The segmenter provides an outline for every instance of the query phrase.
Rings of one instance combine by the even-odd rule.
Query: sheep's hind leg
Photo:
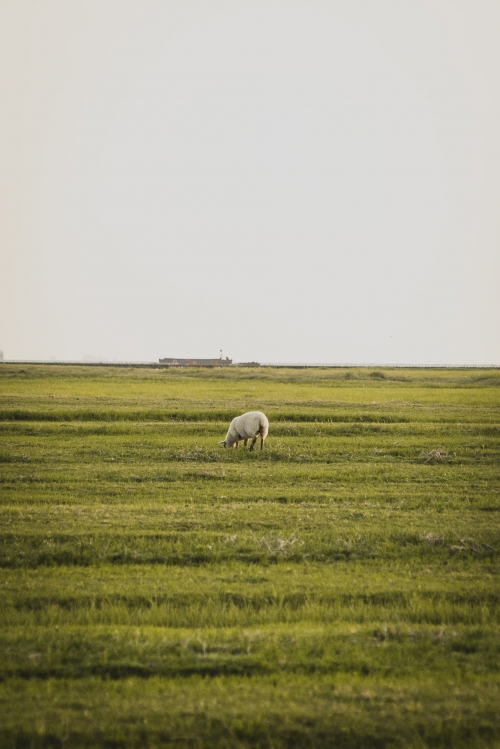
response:
[[[251,450],[249,451],[253,451],[255,443],[256,443],[257,438],[255,435],[252,439],[251,445],[249,449]]]

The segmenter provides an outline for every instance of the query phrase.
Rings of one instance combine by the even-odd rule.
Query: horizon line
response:
[[[373,367],[386,368],[413,368],[442,369],[449,368],[458,369],[463,368],[476,369],[500,369],[500,364],[454,363],[386,363],[372,362],[364,363],[342,362],[254,362],[258,367],[301,368],[369,368]],[[144,360],[105,360],[87,361],[76,359],[52,359],[48,360],[38,359],[2,359],[0,364],[20,364],[92,366],[143,366],[159,368],[168,368],[172,366],[191,368],[195,367],[204,368],[217,368],[217,365],[176,365],[162,364],[158,361]],[[234,362],[231,366],[236,367],[244,365],[248,366],[248,362]]]

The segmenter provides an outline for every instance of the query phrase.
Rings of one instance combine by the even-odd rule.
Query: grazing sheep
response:
[[[268,434],[269,426],[269,421],[263,412],[253,411],[234,418],[229,427],[225,440],[218,442],[226,448],[238,447],[239,440],[243,440],[246,448],[249,439],[251,439],[250,451],[252,451],[259,435],[261,440],[261,450],[262,450],[264,442]]]

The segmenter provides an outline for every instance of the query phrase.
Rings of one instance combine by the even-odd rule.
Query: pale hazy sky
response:
[[[0,347],[7,358],[81,358],[86,355],[129,360],[155,360],[163,356],[217,356],[220,348],[236,361],[428,363],[500,363],[500,0],[262,0],[0,0]]]

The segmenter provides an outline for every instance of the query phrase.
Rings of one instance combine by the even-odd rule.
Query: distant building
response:
[[[232,366],[232,360],[227,357],[223,360],[222,355],[220,358],[212,359],[197,359],[165,358],[159,359],[159,363],[163,365],[178,366],[205,366],[209,367]]]

